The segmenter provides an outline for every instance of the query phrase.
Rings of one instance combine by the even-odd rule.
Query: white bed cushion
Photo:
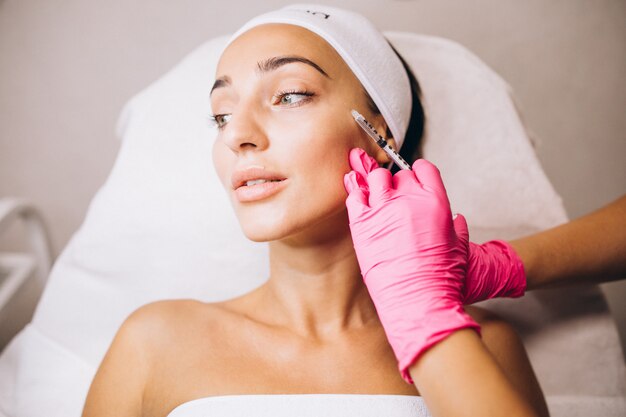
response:
[[[210,152],[214,134],[205,121],[210,109],[208,97],[217,59],[228,35],[204,43],[160,79],[131,99],[123,109],[117,126],[122,145],[111,174],[92,201],[85,220],[55,264],[32,323],[14,339],[0,357],[0,414],[14,417],[57,416],[78,416],[91,379],[121,321],[134,309],[153,300],[173,298],[195,298],[207,301],[229,298],[248,291],[264,282],[268,275],[267,245],[250,242],[244,237],[212,167]],[[415,71],[424,92],[427,117],[426,157],[440,166],[454,209],[467,217],[474,242],[496,237],[514,237],[566,221],[561,200],[545,177],[511,97],[508,85],[465,48],[448,40],[415,34],[387,33],[391,40]],[[564,416],[576,397],[585,396],[587,407],[594,407],[590,398],[616,398],[605,415],[621,414],[625,384],[618,337],[601,295],[592,287],[585,291],[571,290],[566,301],[560,292],[539,292],[519,300],[494,301],[492,307],[511,318],[522,334],[546,394],[559,396],[559,413]]]

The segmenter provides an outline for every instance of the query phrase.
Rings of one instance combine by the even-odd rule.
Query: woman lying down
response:
[[[133,312],[121,326],[93,380],[83,412],[84,417],[124,416],[181,417],[220,415],[319,415],[400,416],[547,416],[545,400],[520,340],[507,324],[482,309],[464,306],[486,292],[479,282],[469,281],[467,227],[461,214],[454,219],[438,170],[426,160],[416,160],[410,169],[393,174],[381,166],[390,163],[389,156],[369,138],[350,115],[355,108],[410,162],[414,161],[425,123],[416,79],[407,66],[376,28],[359,14],[325,6],[290,6],[252,19],[234,35],[221,55],[210,95],[217,136],[213,151],[214,166],[230,197],[242,229],[251,241],[269,241],[270,277],[264,285],[240,297],[217,303],[175,299],[151,303]],[[497,289],[515,297],[517,288]]]

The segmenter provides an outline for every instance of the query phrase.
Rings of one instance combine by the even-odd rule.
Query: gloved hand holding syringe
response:
[[[377,143],[402,170],[393,175],[388,169],[380,168],[374,159],[358,148],[351,150],[349,158],[352,170],[344,176],[344,183],[349,195],[346,201],[354,246],[364,280],[397,358],[400,371],[406,381],[412,383],[408,368],[426,350],[460,328],[472,328],[479,331],[480,327],[463,309],[463,305],[494,297],[523,295],[526,285],[524,270],[520,259],[506,242],[494,241],[479,245],[470,242],[466,223],[462,214],[453,219],[446,191],[438,169],[428,161],[419,158],[411,167],[357,111],[352,110],[352,115],[365,132]]]

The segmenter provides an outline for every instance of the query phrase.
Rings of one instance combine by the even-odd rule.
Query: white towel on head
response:
[[[392,134],[398,149],[402,146],[410,118],[412,105],[411,89],[408,76],[400,60],[381,32],[366,18],[358,13],[329,6],[312,4],[296,4],[255,17],[242,26],[227,42],[227,46],[243,33],[259,25],[271,23],[285,23],[303,27],[317,34],[329,43],[344,60],[361,83],[381,112]],[[362,109],[357,109],[362,113]]]

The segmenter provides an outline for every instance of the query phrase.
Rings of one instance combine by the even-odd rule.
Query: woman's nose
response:
[[[237,153],[248,150],[261,150],[267,148],[268,142],[263,126],[259,121],[258,115],[251,109],[238,108],[232,115],[221,137],[225,143],[233,152]]]

